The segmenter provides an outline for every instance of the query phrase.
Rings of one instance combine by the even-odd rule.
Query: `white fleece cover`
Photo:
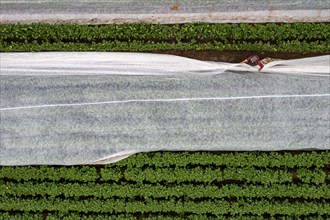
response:
[[[0,0],[0,13],[1,23],[55,23],[100,24],[141,22],[170,24],[177,23],[205,22],[214,23],[256,23],[279,22],[330,22],[330,0],[302,0],[298,1],[276,0],[211,0],[121,0],[117,1],[107,0],[108,1],[100,0]]]
[[[138,53],[62,52],[40,53],[1,53],[0,92],[0,165],[58,164],[63,165],[101,163],[111,163],[137,152],[157,151],[162,150],[179,151],[251,151],[258,150],[265,151],[315,149],[330,149],[330,75],[329,71],[330,55],[324,56],[292,60],[275,61],[267,64],[261,72],[245,64],[207,62],[169,55]]]

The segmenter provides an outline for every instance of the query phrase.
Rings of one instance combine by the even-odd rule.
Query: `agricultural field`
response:
[[[0,219],[228,219],[330,219],[330,151],[265,152],[255,151],[253,152],[158,152],[140,153],[113,164],[104,165],[56,166],[0,166]],[[252,52],[262,51],[283,56],[284,58],[317,54],[330,54],[330,23],[254,24],[207,24],[203,23],[174,25],[165,25],[139,23],[137,24],[89,26],[76,25],[20,24],[10,25],[0,24],[0,52],[74,51],[118,51],[184,54],[191,57],[198,57],[203,54],[203,59],[210,59],[211,55],[228,54],[227,58],[222,57],[214,61],[226,61],[231,56],[231,61],[237,62]]]
[[[329,176],[330,160],[330,153],[326,151],[304,151],[299,152],[162,152],[140,153],[113,164],[98,166],[38,166],[0,167],[1,190],[0,215],[0,219],[328,219],[330,215],[330,180]]]

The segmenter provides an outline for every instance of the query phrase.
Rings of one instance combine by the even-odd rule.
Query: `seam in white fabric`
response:
[[[52,107],[66,107],[95,105],[116,104],[140,102],[178,102],[201,101],[216,101],[229,100],[252,99],[256,99],[279,98],[294,98],[317,97],[323,97],[330,96],[330,94],[306,94],[302,95],[274,95],[254,96],[250,96],[228,97],[217,97],[195,98],[187,98],[165,99],[147,99],[125,100],[110,101],[102,102],[97,102],[81,103],[77,103],[51,104],[43,105],[27,106],[13,107],[1,108],[0,111],[18,110],[25,109],[47,108]]]

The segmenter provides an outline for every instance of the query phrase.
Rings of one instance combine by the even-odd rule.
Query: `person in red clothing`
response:
[[[261,71],[264,66],[263,62],[261,61],[260,60],[258,56],[257,55],[253,55],[249,57],[242,61],[241,63],[245,63],[249,65],[254,66],[258,65],[259,67],[259,69],[257,70]]]

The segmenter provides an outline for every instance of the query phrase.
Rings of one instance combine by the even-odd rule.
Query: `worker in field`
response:
[[[261,71],[264,66],[264,64],[259,58],[257,55],[253,55],[251,56],[250,56],[241,62],[242,63],[240,64],[245,63],[251,66],[257,66],[258,64],[259,68],[258,70]]]

